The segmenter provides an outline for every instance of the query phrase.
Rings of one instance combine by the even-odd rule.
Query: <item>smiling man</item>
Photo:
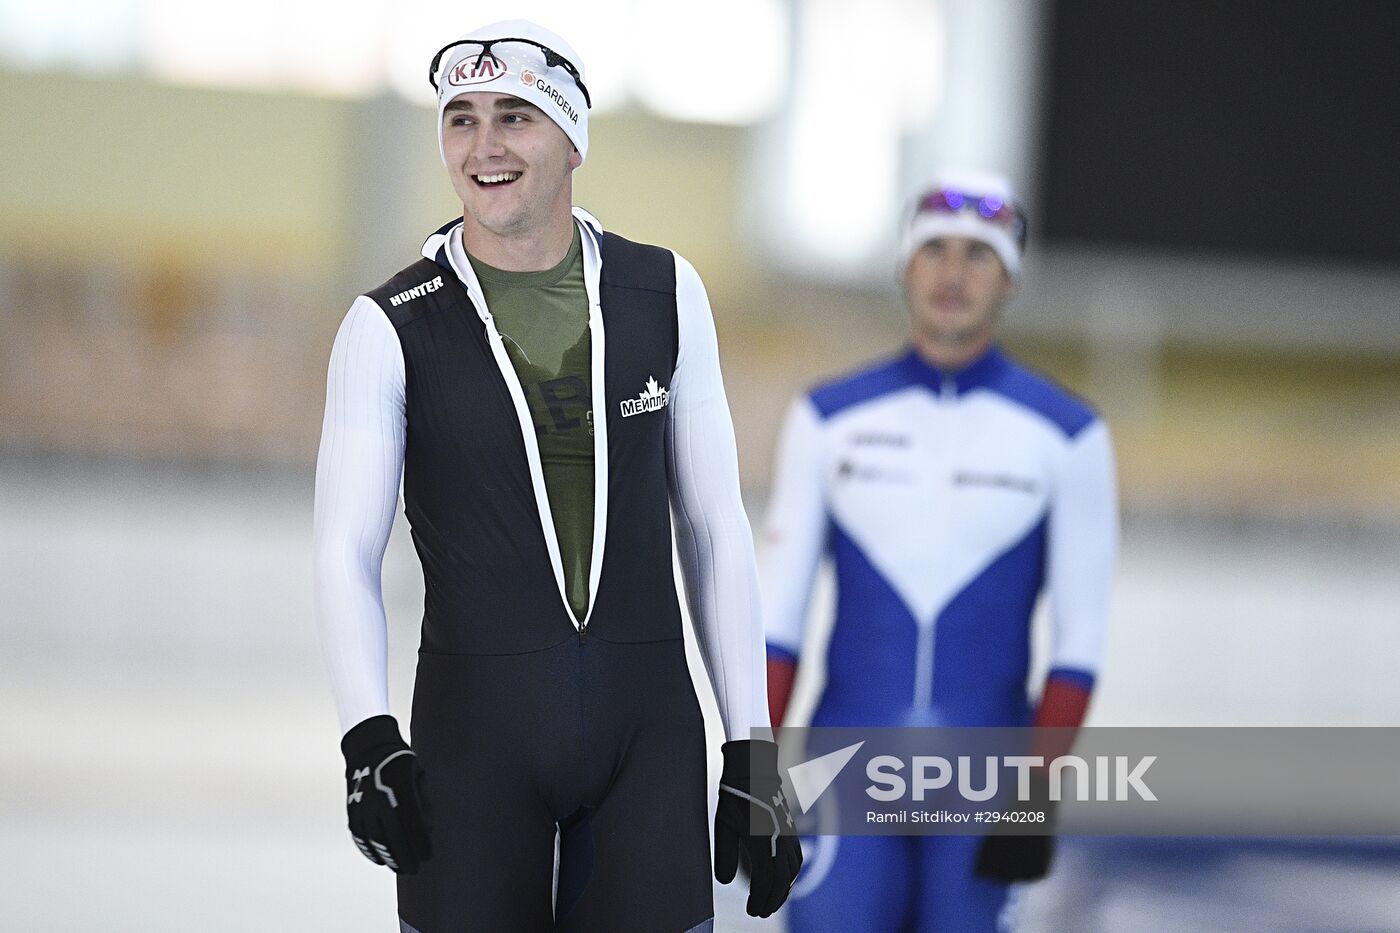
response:
[[[485,26],[446,46],[432,62],[440,152],[464,213],[427,237],[419,260],[351,305],[332,350],[316,485],[315,560],[318,625],[340,714],[350,830],[365,857],[397,872],[400,928],[408,933],[459,931],[706,931],[713,926],[704,729],[685,655],[671,553],[672,517],[689,606],[727,737],[715,826],[714,876],[727,883],[742,861],[750,871],[749,913],[766,917],[784,901],[802,860],[778,779],[775,745],[749,737],[768,725],[763,642],[751,536],[739,494],[736,453],[708,299],[694,267],[672,251],[624,240],[572,205],[572,174],[587,158],[589,97],[581,59],[560,37],[524,20]],[[385,618],[379,576],[400,482],[426,587],[409,745],[387,706]]]
[[[911,346],[898,356],[818,387],[792,404],[782,434],[765,534],[764,591],[772,722],[780,725],[792,690],[815,569],[824,554],[834,560],[837,590],[836,624],[826,654],[826,682],[812,726],[1078,726],[1083,719],[1102,650],[1118,535],[1114,470],[1107,426],[1089,406],[1001,351],[995,342],[1002,312],[1020,279],[1027,224],[1007,181],[997,175],[946,172],[917,202],[905,226],[902,259]],[[1007,926],[1009,883],[1042,877],[1049,868],[1052,838],[1048,836],[826,836],[811,840],[808,871],[794,890],[788,919],[794,931],[989,931]],[[1031,617],[1038,597],[1048,602],[1055,633],[1050,671],[1033,712],[1027,696]]]

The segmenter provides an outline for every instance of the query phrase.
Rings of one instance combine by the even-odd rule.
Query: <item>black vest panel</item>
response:
[[[442,252],[437,261],[421,259],[369,293],[397,330],[405,361],[407,431],[404,468],[405,512],[425,575],[422,650],[451,654],[511,654],[543,649],[576,633],[552,570],[518,417],[505,380],[490,349],[486,327]],[[600,292],[605,348],[604,391],[592,386],[595,422],[606,415],[608,448],[607,524],[602,567],[587,628],[588,636],[633,643],[682,637],[672,565],[665,437],[667,409],[622,416],[622,401],[639,397],[650,379],[670,388],[677,358],[678,336],[674,258],[669,251],[604,233]]]

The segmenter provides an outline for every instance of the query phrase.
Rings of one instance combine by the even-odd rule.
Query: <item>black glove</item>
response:
[[[374,863],[386,865],[397,873],[412,874],[431,856],[429,816],[422,785],[424,774],[414,753],[403,740],[396,721],[391,715],[380,715],[362,721],[346,733],[340,745],[346,760],[347,806],[350,832],[361,852]]]
[[[777,746],[769,741],[730,741],[721,747],[724,762],[715,821],[715,877],[722,884],[730,883],[741,863],[750,880],[747,914],[765,918],[779,909],[785,901],[803,861],[792,815],[783,794],[777,766]]]
[[[1004,829],[1016,829],[1041,828],[1045,833],[1038,835],[1018,835],[1002,834],[995,831],[984,838],[976,863],[975,872],[980,877],[1003,882],[1031,881],[1043,878],[1047,873],[1052,859],[1054,846],[1053,825],[1055,815],[1053,802],[1049,799],[1048,779],[1043,772],[1031,771],[1030,776],[1030,801],[1018,801],[1007,810],[1008,815],[1045,813],[1044,822],[1004,822]]]

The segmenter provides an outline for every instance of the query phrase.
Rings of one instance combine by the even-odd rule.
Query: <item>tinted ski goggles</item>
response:
[[[987,222],[1005,229],[1017,240],[1018,246],[1024,248],[1027,236],[1027,221],[1023,213],[1014,205],[993,195],[982,195],[950,189],[937,189],[924,195],[917,204],[915,213],[944,213],[955,214],[965,212],[975,213]]]

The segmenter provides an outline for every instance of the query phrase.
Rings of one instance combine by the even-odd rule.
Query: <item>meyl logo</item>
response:
[[[634,399],[625,399],[620,402],[621,414],[624,418],[639,414],[658,410],[667,405],[669,398],[669,390],[659,385],[654,377],[649,377],[643,391]]]
[[[536,81],[535,73],[527,69],[521,72],[520,77],[521,84],[527,87],[534,86]]]
[[[488,82],[508,73],[508,68],[505,62],[494,55],[485,55],[477,54],[463,59],[450,69],[447,76],[447,84],[454,86],[462,86]]]

